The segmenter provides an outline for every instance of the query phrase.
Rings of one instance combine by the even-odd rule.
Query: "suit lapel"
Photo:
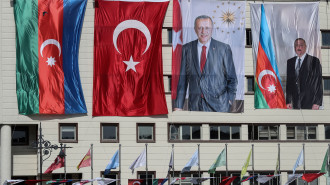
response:
[[[198,76],[201,77],[201,73],[199,65],[198,52],[197,46],[198,40],[194,41],[194,42],[192,46],[193,47],[192,50],[194,53],[192,55],[193,59],[192,60],[194,64],[194,67],[197,72]]]

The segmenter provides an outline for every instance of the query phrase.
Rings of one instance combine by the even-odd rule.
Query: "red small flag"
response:
[[[319,177],[325,174],[326,173],[305,173],[304,175],[303,173],[302,179],[306,181],[307,182],[311,182],[318,178]]]
[[[90,148],[87,153],[84,157],[80,162],[77,167],[77,171],[78,170],[83,167],[86,167],[91,166],[91,159]]]
[[[219,185],[229,185],[239,176],[234,176],[230,177],[224,177],[222,181]]]
[[[142,179],[128,179],[128,185],[139,185],[145,180]]]
[[[65,156],[64,151],[61,151],[58,156],[57,156],[55,160],[48,168],[44,173],[46,174],[51,173],[55,170],[59,168],[60,168],[64,167],[65,161]]]

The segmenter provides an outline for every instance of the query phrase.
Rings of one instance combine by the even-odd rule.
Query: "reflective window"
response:
[[[118,136],[119,138],[118,129],[118,123],[101,123],[101,142],[119,142]]]
[[[147,123],[138,123],[137,126],[137,141],[144,142],[153,142],[155,141],[154,137],[155,135],[154,131],[155,127],[154,129],[154,125],[152,122],[151,124]]]
[[[169,128],[170,130],[170,134],[169,139],[172,140],[200,140],[201,138],[201,125],[185,125],[175,124],[171,124]]]
[[[76,142],[78,141],[77,136],[77,124],[75,123],[60,123],[59,128],[60,126],[59,131],[60,132],[59,134],[60,142]]]

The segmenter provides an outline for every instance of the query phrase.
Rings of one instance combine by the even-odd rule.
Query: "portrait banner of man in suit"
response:
[[[276,61],[277,61],[278,71],[281,77],[284,93],[285,91],[285,101],[287,109],[312,109],[314,110],[323,109],[323,94],[322,75],[320,41],[319,8],[319,2],[308,2],[290,3],[283,2],[281,3],[265,3],[264,6],[266,18],[269,25],[270,36],[273,43]],[[260,25],[261,3],[251,3],[251,26],[253,41],[253,53],[254,61],[256,62],[258,51]],[[257,82],[263,84],[262,79]]]
[[[180,63],[173,59],[172,74],[172,86],[177,88],[172,88],[173,107],[174,111],[186,110],[193,111],[218,112],[244,112],[244,78],[245,80],[244,67],[245,35],[245,2],[225,1],[221,1],[181,0],[180,4],[182,20],[182,30],[177,29],[173,33],[173,38],[179,38],[173,42],[173,50],[177,45],[182,44],[182,53]],[[182,33],[182,41],[180,40],[178,33]]]

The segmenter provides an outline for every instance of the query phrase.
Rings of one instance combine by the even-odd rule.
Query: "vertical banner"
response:
[[[209,1],[193,0],[195,1],[186,0],[178,1],[174,0],[173,11],[173,23],[178,23],[173,25],[173,48],[172,71],[173,86],[172,87],[173,110],[208,111],[209,112],[244,112],[244,78],[245,26],[245,2],[227,1],[219,1],[213,0]],[[175,54],[176,51],[181,49],[182,44],[182,50],[181,55]],[[182,16],[182,29],[180,29],[180,24],[176,20],[180,20]],[[178,4],[180,8],[175,8]],[[181,10],[181,14],[177,13]]]
[[[16,88],[19,113],[24,115],[35,114],[68,114],[87,113],[85,102],[80,81],[78,61],[79,44],[81,31],[87,0],[60,0],[56,1],[46,0],[17,0],[14,4],[14,11],[16,27]]]
[[[95,10],[94,35],[94,66],[93,99],[93,116],[144,116],[162,114],[168,113],[165,97],[163,78],[162,53],[161,37],[163,21],[169,2],[160,0],[150,1],[118,1],[96,0]]]
[[[253,41],[253,54],[255,74],[255,108],[276,108],[299,109],[323,109],[323,99],[322,70],[320,60],[320,30],[318,14],[319,10],[319,2],[307,3],[267,3],[263,4],[257,3],[251,3],[251,25]],[[281,93],[282,89],[285,98]]]

